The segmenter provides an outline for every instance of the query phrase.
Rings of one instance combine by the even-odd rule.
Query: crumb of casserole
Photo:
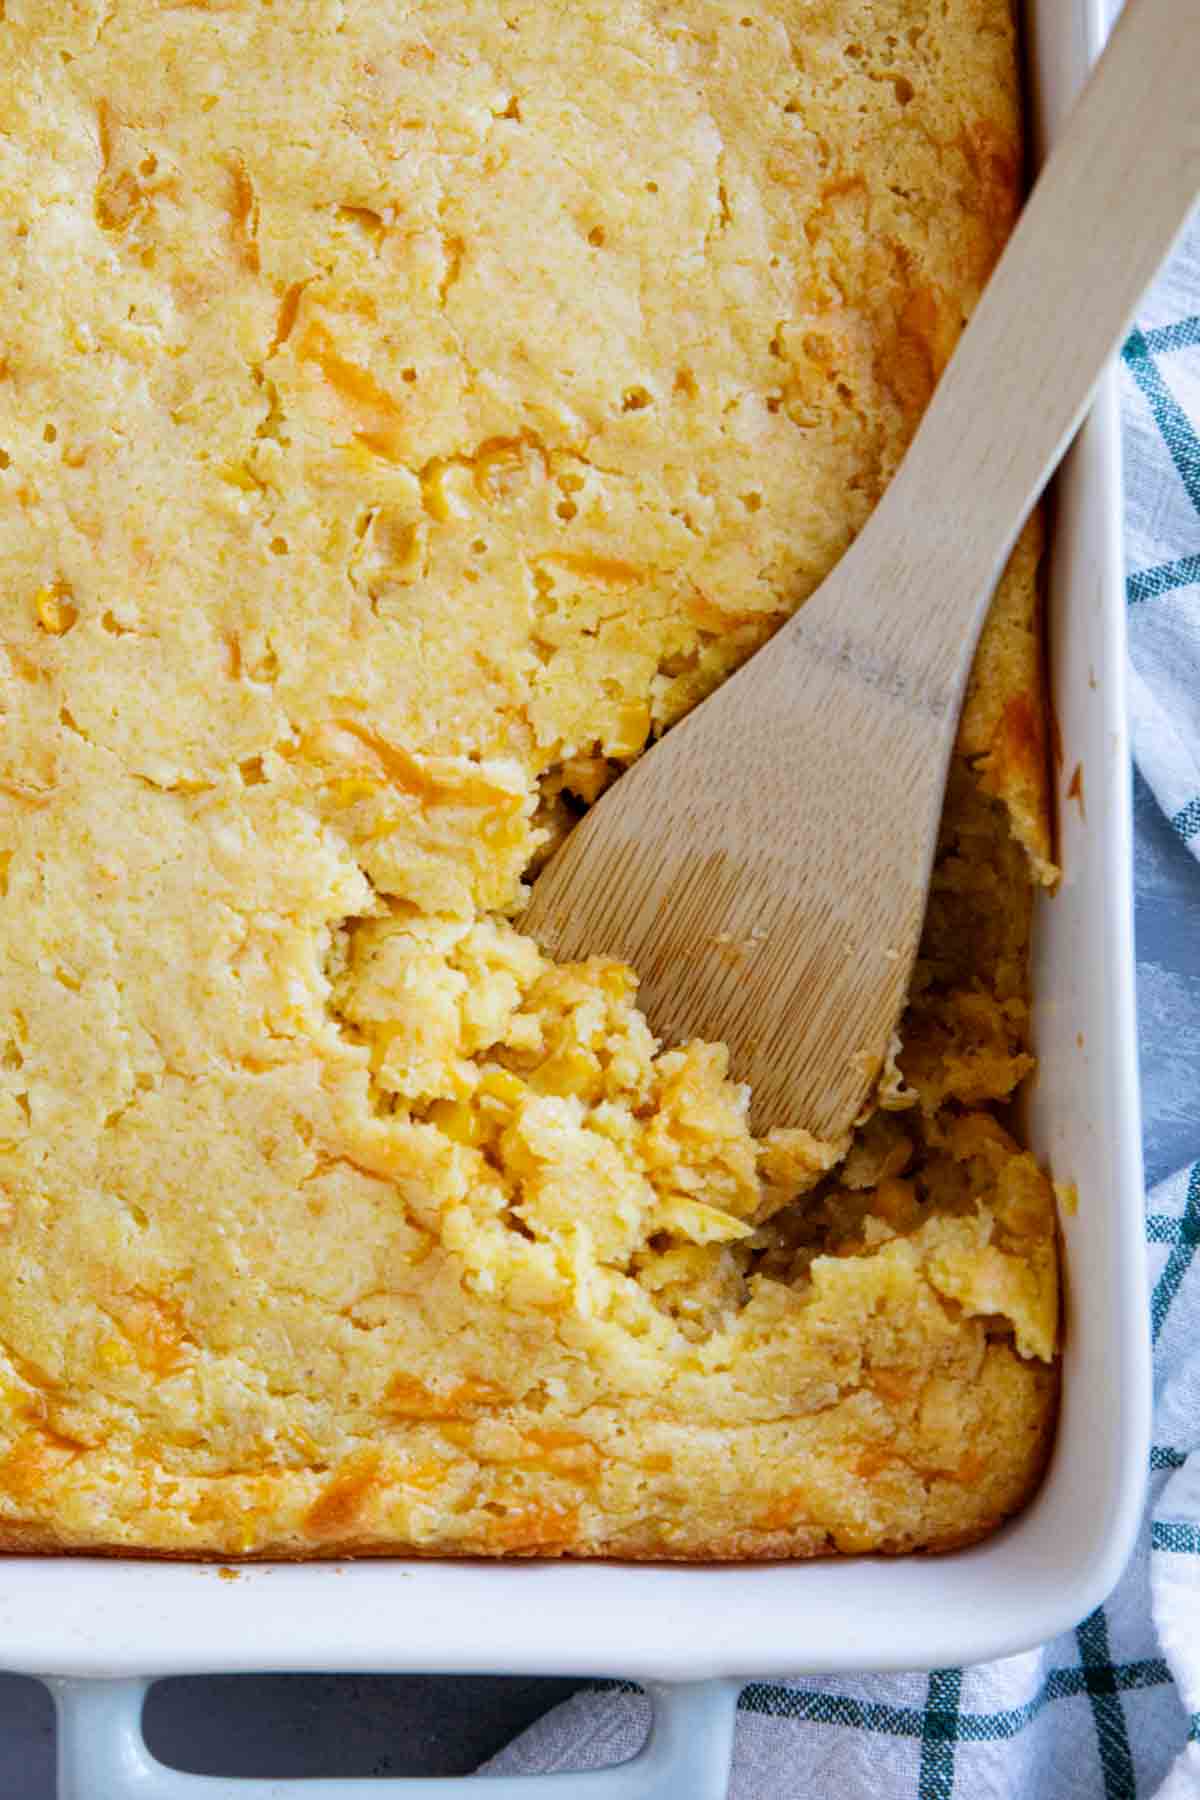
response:
[[[655,1044],[628,969],[602,960],[555,967],[512,924],[537,861],[627,763],[771,635],[848,546],[891,476],[1013,218],[1020,183],[1016,61],[1008,0],[418,0],[312,0],[301,11],[260,0],[7,0],[1,23],[0,221],[7,291],[0,327],[0,546],[4,731],[0,739],[0,1541],[9,1546],[239,1557],[381,1552],[739,1558],[951,1546],[978,1537],[1024,1501],[1042,1468],[1054,1411],[1057,1284],[1052,1189],[1002,1121],[1029,1057],[1027,970],[1031,885],[1051,878],[1036,610],[1038,526],[1023,537],[990,614],[962,723],[920,966],[880,1107],[847,1150],[786,1129],[757,1142],[721,1046]]]

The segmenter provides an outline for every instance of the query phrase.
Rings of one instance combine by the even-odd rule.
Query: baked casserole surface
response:
[[[758,1141],[721,1045],[659,1046],[638,1010],[635,973],[607,961],[556,967],[512,924],[536,864],[621,768],[763,642],[825,575],[880,497],[1011,224],[1021,186],[1017,62],[1008,0],[9,0],[0,11],[0,598],[0,1542],[11,1548],[306,1557],[377,1552],[739,1558],[953,1546],[979,1537],[1024,1501],[1041,1471],[1054,1415],[1057,1272],[1052,1189],[1005,1119],[1029,1056],[1027,954],[1032,887],[1051,878],[1033,526],[1015,551],[979,651],[953,769],[923,949],[896,1059],[851,1146],[784,1129]]]

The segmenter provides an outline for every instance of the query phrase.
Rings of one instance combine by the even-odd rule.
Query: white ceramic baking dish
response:
[[[49,1677],[59,1703],[62,1795],[71,1799],[283,1795],[288,1783],[211,1781],[167,1771],[148,1757],[139,1730],[145,1678],[173,1673],[309,1670],[590,1674],[647,1680],[656,1698],[656,1731],[638,1762],[602,1774],[494,1782],[497,1800],[549,1791],[619,1795],[721,1796],[739,1680],[792,1673],[912,1669],[951,1665],[1017,1652],[1072,1626],[1108,1594],[1123,1567],[1137,1526],[1149,1445],[1148,1348],[1142,1265],[1140,1138],[1136,1078],[1117,397],[1109,377],[1057,481],[1048,609],[1052,690],[1061,748],[1057,777],[1063,888],[1041,906],[1036,951],[1036,1034],[1042,1068],[1027,1102],[1032,1145],[1060,1180],[1078,1184],[1078,1215],[1065,1217],[1067,1323],[1062,1414],[1050,1474],[1027,1512],[988,1542],[949,1557],[724,1568],[396,1562],[246,1568],[231,1582],[207,1566],[113,1559],[7,1560],[0,1597],[0,1666]],[[1052,134],[1102,42],[1102,0],[1031,0],[1026,41],[1036,135]],[[374,1783],[306,1783],[309,1800],[376,1792]],[[407,1796],[457,1793],[457,1782],[379,1783]],[[1066,794],[1078,766],[1080,801]]]

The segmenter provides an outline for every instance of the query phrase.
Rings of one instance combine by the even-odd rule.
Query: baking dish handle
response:
[[[58,1800],[309,1800],[449,1800],[474,1794],[488,1800],[545,1800],[568,1795],[584,1800],[726,1800],[739,1684],[729,1681],[645,1685],[652,1707],[651,1731],[640,1753],[621,1765],[582,1773],[458,1778],[240,1779],[189,1774],[169,1768],[151,1755],[142,1732],[142,1712],[149,1681],[48,1678],[58,1717]]]

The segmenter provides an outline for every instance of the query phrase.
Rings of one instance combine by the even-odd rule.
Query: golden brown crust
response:
[[[1039,570],[1044,547],[1044,521],[1036,513],[1023,532],[995,595],[975,659],[959,732],[957,752],[971,763],[983,789],[1005,803],[1014,835],[1027,853],[1038,883],[1051,887],[1058,877],[1052,859],[1047,708],[1044,686]]]
[[[878,1111],[847,1148],[784,1130],[756,1143],[720,1045],[657,1046],[620,966],[553,966],[512,926],[527,871],[621,768],[750,653],[814,589],[865,519],[894,469],[1011,223],[1020,184],[1015,58],[1008,0],[631,0],[630,5],[316,0],[300,33],[285,8],[49,0],[32,10],[9,4],[0,51],[8,103],[0,148],[0,235],[12,280],[0,338],[4,710],[0,799],[0,1543],[22,1548],[227,1557],[410,1554],[752,1558],[948,1546],[983,1535],[1036,1484],[1054,1412],[1057,1281],[1050,1185],[996,1118],[1029,1066],[1027,964],[1031,882],[1050,877],[1034,525],[1017,548],[982,640],[965,711],[913,997]]]

